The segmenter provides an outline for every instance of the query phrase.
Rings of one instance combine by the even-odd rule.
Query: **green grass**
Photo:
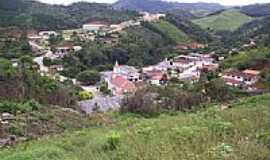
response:
[[[213,106],[204,111],[196,113],[184,113],[178,112],[171,115],[164,114],[156,118],[148,119],[132,115],[108,114],[100,119],[106,119],[107,123],[103,123],[100,127],[90,128],[75,132],[43,138],[39,140],[27,142],[19,145],[15,148],[5,149],[0,152],[1,160],[109,160],[113,159],[126,160],[138,160],[142,159],[149,160],[155,160],[159,159],[164,160],[215,160],[219,159],[226,160],[252,160],[257,159],[270,160],[270,155],[269,141],[270,131],[270,94],[249,98],[235,102],[230,105],[233,108],[220,111],[218,106]]]
[[[237,29],[243,25],[244,24],[249,22],[253,20],[253,18],[246,15],[235,9],[231,9],[223,12],[216,15],[213,15],[199,19],[193,20],[194,23],[200,26],[205,29],[209,29],[208,28],[218,31],[223,30],[233,31]]]
[[[177,28],[177,27],[170,23],[164,20],[162,20],[160,21],[155,23],[151,23],[152,27],[162,35],[167,36],[165,37],[171,40],[176,43],[182,43],[189,42],[190,40],[189,36],[185,33]]]

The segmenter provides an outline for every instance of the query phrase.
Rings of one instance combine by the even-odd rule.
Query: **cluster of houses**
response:
[[[130,20],[122,22],[118,24],[110,24],[106,22],[100,21],[93,21],[89,23],[82,25],[82,28],[65,30],[59,31],[29,31],[27,35],[28,41],[34,53],[38,55],[43,55],[43,58],[45,58],[53,60],[57,60],[62,59],[65,55],[74,53],[81,50],[82,48],[81,46],[77,46],[72,43],[78,40],[86,42],[89,41],[95,41],[100,44],[108,45],[113,46],[119,43],[119,33],[125,29],[129,27],[137,26],[141,25],[141,22],[145,21],[150,22],[154,22],[158,21],[161,17],[165,17],[165,14],[152,14],[145,12],[141,13],[142,16],[135,20]],[[37,59],[37,61],[41,67],[42,73],[47,74],[53,74],[64,69],[62,65],[52,65],[47,68],[43,66],[42,59]],[[49,41],[52,36],[56,37],[60,35],[62,39],[63,37],[63,42],[61,44],[53,46],[50,45]]]
[[[219,66],[215,61],[213,57],[214,53],[206,54],[191,53],[187,55],[181,55],[177,57],[171,59],[167,59],[155,65],[142,68],[141,70],[135,68],[135,67],[124,65],[119,65],[117,61],[115,65],[112,72],[106,72],[103,80],[108,83],[108,87],[114,95],[122,95],[126,93],[131,93],[135,92],[138,87],[144,84],[150,84],[159,86],[164,85],[172,78],[176,78],[182,81],[197,82],[201,76],[201,72],[206,71],[215,71]]]
[[[147,76],[148,75],[154,75],[152,80],[151,78],[149,83],[159,85],[164,84],[164,80],[172,78],[176,78],[182,81],[186,81],[195,82],[199,80],[202,71],[215,71],[220,66],[216,63],[215,62],[214,53],[206,54],[191,53],[187,55],[181,55],[171,59],[166,59],[158,64],[156,65],[143,68],[143,72],[145,72]],[[159,77],[158,81],[157,77]]]
[[[140,70],[134,67],[125,65],[119,65],[117,61],[112,72],[107,72],[107,73],[104,79],[102,79],[108,83],[108,88],[112,91],[113,95],[122,95],[128,93],[134,93],[137,89],[139,87],[145,84],[150,84],[160,86],[165,85],[170,79],[175,78],[179,79],[180,81],[184,81],[192,83],[196,82],[200,79],[202,72],[206,72],[215,71],[219,68],[219,64],[215,60],[215,53],[203,54],[195,53],[191,53],[187,55],[182,55],[175,57],[171,59],[167,59],[155,65],[142,68]],[[260,71],[248,69],[243,71],[229,70],[224,72],[221,77],[225,82],[228,86],[240,88],[249,91],[253,91],[257,89],[256,84],[259,79]]]
[[[56,36],[61,35],[66,42],[72,41],[72,38],[75,37],[82,41],[96,41],[100,43],[112,45],[117,44],[119,39],[119,35],[118,33],[129,27],[142,25],[140,23],[144,21],[151,22],[157,22],[160,18],[165,17],[165,14],[151,14],[147,12],[143,12],[141,17],[136,20],[130,20],[122,22],[118,24],[110,24],[106,22],[102,21],[93,21],[86,24],[82,25],[82,28],[77,29],[63,30],[58,32],[54,31],[39,31],[41,32],[34,31],[30,31],[27,36],[30,44],[34,52],[43,52],[44,49],[50,50],[52,46],[48,46],[49,42],[48,41],[51,36]],[[54,46],[56,50],[55,49],[55,54],[54,58],[62,58],[68,51],[73,50],[77,50],[79,46],[71,46],[66,45],[62,46]]]

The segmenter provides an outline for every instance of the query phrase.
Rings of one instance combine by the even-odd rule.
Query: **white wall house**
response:
[[[234,86],[239,87],[237,86],[245,85],[249,86],[254,84],[258,81],[259,77],[260,76],[258,76],[260,72],[259,71],[251,70],[246,70],[244,71],[232,71],[224,73],[222,77],[226,83],[227,85]]]
[[[109,26],[107,24],[100,22],[90,22],[92,23],[84,24],[82,27],[83,29],[88,31],[95,32],[96,32],[102,29],[103,28]]]

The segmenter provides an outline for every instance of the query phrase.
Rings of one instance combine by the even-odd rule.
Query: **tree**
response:
[[[53,35],[50,35],[49,40],[50,45],[56,45],[64,41],[64,37],[63,39],[62,35],[56,35],[58,36]]]
[[[84,71],[78,74],[77,76],[77,80],[80,82],[81,82],[82,85],[94,85],[98,82],[99,82],[101,78],[100,73],[95,70],[86,70],[88,71]]]

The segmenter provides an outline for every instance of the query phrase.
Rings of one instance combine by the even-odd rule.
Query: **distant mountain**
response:
[[[202,28],[217,31],[233,31],[237,29],[243,25],[253,20],[253,18],[243,13],[242,13],[237,9],[230,9],[226,10],[223,10],[199,19],[193,20],[194,23],[202,27]]]
[[[250,16],[259,17],[266,16],[270,15],[270,3],[266,4],[261,4],[251,5],[245,6],[241,8],[241,12],[242,12]]]
[[[117,9],[132,10],[140,11],[157,12],[165,12],[177,9],[188,10],[186,11],[200,10],[204,10],[212,12],[216,12],[216,11],[224,9],[225,7],[219,4],[215,3],[186,3],[170,2],[159,0],[120,0],[113,4],[113,7]]]
[[[30,28],[41,29],[61,29],[77,27],[81,26],[81,24],[86,23],[90,21],[105,21],[113,23],[116,23],[133,18],[138,14],[130,11],[121,11],[113,9],[111,5],[98,3],[89,3],[83,2],[75,3],[71,5],[67,6],[59,5],[53,5],[42,3],[32,0],[11,0],[3,1],[5,0],[0,0],[0,27],[17,26]]]

